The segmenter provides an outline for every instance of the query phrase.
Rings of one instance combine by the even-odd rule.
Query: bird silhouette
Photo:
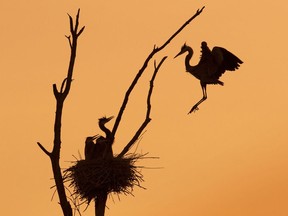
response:
[[[100,129],[105,133],[105,137],[101,136],[99,136],[96,140],[96,146],[98,146],[98,151],[101,152],[103,158],[112,158],[113,156],[112,145],[114,141],[114,138],[111,132],[108,128],[106,128],[105,124],[109,122],[115,116],[110,116],[112,117],[104,117],[100,118],[98,124]],[[96,152],[95,154],[97,154]]]
[[[106,117],[100,118],[98,124],[101,130],[105,133],[105,137],[102,136],[98,134],[94,136],[90,136],[86,138],[85,143],[85,150],[84,148],[85,156],[85,160],[91,160],[96,159],[109,157],[113,157],[112,145],[114,140],[109,129],[105,127],[105,124],[110,121],[113,117],[112,115],[111,117],[107,118]]]
[[[188,114],[199,109],[198,107],[201,103],[207,99],[207,93],[206,88],[207,84],[218,84],[223,86],[225,84],[218,79],[224,74],[226,70],[230,71],[234,71],[240,67],[243,62],[237,57],[233,54],[224,48],[220,47],[214,47],[211,51],[204,40],[201,44],[201,51],[202,55],[201,55],[199,63],[197,65],[193,66],[190,65],[190,61],[193,55],[193,49],[185,43],[182,47],[180,51],[174,58],[184,53],[188,52],[185,59],[185,63],[186,71],[191,74],[195,77],[200,80],[200,84],[202,89],[203,96],[191,109]]]
[[[100,135],[91,136],[86,138],[84,151],[85,153],[85,159],[88,160],[92,160],[102,158],[113,157],[112,145],[114,140],[114,139],[110,130],[105,127],[105,124],[110,121],[113,117],[112,115],[111,117],[107,118],[106,117],[100,118],[98,124],[100,128],[105,134],[106,136],[104,137]]]
[[[112,117],[104,117],[100,118],[98,123],[99,127],[105,134],[107,139],[109,138],[113,138],[111,136],[111,132],[107,127],[106,129],[105,124],[109,122],[110,120],[114,118],[114,116],[110,116]]]
[[[95,159],[95,154],[96,148],[95,150],[96,144],[95,145],[94,140],[99,138],[99,135],[94,135],[96,136],[91,136],[86,138],[85,145],[84,154],[85,152],[85,160],[90,160]]]

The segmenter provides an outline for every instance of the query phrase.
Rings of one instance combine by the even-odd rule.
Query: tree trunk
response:
[[[105,211],[107,198],[107,192],[101,192],[103,193],[99,193],[95,199],[95,216],[103,216],[105,215]]]

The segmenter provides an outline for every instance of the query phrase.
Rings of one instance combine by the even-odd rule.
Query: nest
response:
[[[133,187],[136,186],[143,188],[140,184],[143,180],[143,176],[138,169],[140,168],[134,165],[138,159],[143,158],[143,155],[137,155],[133,154],[124,158],[119,158],[115,157],[108,159],[86,160],[80,160],[76,161],[74,165],[64,171],[64,178],[65,182],[70,182],[70,186],[74,188],[74,194],[81,200],[85,200],[85,199],[89,202],[99,194],[104,192],[109,193],[113,192],[118,194],[122,193],[127,194],[132,194]]]

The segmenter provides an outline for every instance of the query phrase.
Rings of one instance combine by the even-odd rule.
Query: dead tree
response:
[[[88,200],[98,195],[96,204],[95,202],[95,215],[100,216],[104,216],[107,197],[108,194],[112,192],[121,193],[121,192],[128,193],[127,187],[140,186],[140,182],[142,177],[137,171],[137,167],[133,166],[137,156],[130,158],[125,156],[133,145],[138,139],[151,120],[150,114],[151,112],[151,99],[155,78],[161,66],[168,56],[163,56],[158,65],[154,59],[154,72],[150,81],[150,87],[147,96],[147,103],[146,114],[143,122],[123,150],[115,157],[110,158],[109,160],[81,161],[77,161],[77,164],[67,169],[64,178],[62,175],[60,167],[61,130],[61,119],[64,101],[68,94],[71,86],[72,77],[76,54],[77,40],[85,28],[83,26],[78,32],[79,18],[79,14],[80,10],[78,10],[75,25],[72,18],[69,14],[71,36],[67,36],[71,50],[71,54],[67,77],[63,81],[59,92],[55,83],[53,86],[53,90],[56,101],[56,112],[54,128],[54,143],[52,152],[50,152],[39,143],[38,144],[45,154],[48,155],[51,161],[56,187],[64,216],[72,216],[72,209],[70,204],[67,199],[64,185],[64,181],[71,181],[70,185],[74,186],[74,192],[79,194],[80,198],[84,198]],[[79,176],[75,177],[75,173],[79,173],[79,169],[90,172],[92,170],[98,172],[96,176],[98,176],[108,171],[102,168],[111,168],[111,164],[116,167],[115,171],[120,164],[128,164],[128,171],[126,170],[129,175],[124,177],[130,181],[124,181],[124,185],[120,185],[116,177],[116,184],[107,186],[107,184],[100,182],[96,178],[96,189],[94,183],[90,184],[92,188],[87,187],[87,182],[84,182],[84,189],[79,186]],[[153,57],[167,46],[187,25],[203,11],[204,7],[201,8],[175,32],[164,44],[159,47],[155,46],[144,62],[143,66],[140,69],[126,92],[124,99],[117,116],[111,134],[111,140],[114,140],[116,133],[125,109],[128,103],[129,97],[131,93]],[[115,179],[115,173],[113,173],[113,178]],[[108,161],[108,165],[104,165]],[[91,196],[91,191],[93,192]]]
[[[50,152],[41,144],[38,142],[37,144],[50,159],[51,161],[54,178],[57,191],[60,203],[64,216],[72,216],[72,209],[70,204],[67,198],[60,166],[60,160],[61,138],[61,126],[63,106],[65,100],[69,93],[71,85],[75,61],[76,60],[77,42],[78,38],[84,30],[85,26],[83,26],[78,32],[79,23],[79,19],[80,9],[79,9],[76,17],[75,26],[72,18],[68,13],[70,24],[70,30],[71,36],[66,36],[69,42],[71,50],[70,61],[69,63],[67,77],[63,81],[59,91],[56,85],[57,84],[53,84],[53,91],[56,101],[56,112],[54,126],[54,137],[53,150]]]
[[[129,189],[136,185],[141,187],[140,183],[143,176],[139,176],[137,171],[133,165],[135,161],[133,157],[126,156],[130,149],[140,136],[151,120],[150,114],[151,112],[151,98],[153,90],[154,81],[161,66],[168,56],[164,56],[158,65],[154,62],[154,72],[150,81],[150,87],[147,96],[147,103],[146,114],[144,120],[129,142],[117,156],[107,160],[81,161],[77,161],[75,165],[66,170],[66,180],[71,182],[71,184],[74,188],[74,192],[79,195],[80,199],[87,199],[89,204],[91,199],[95,198],[95,214],[98,216],[104,216],[106,203],[108,194],[113,192],[116,193],[130,193]],[[145,60],[143,65],[140,69],[126,92],[123,102],[121,106],[111,133],[110,136],[110,140],[114,140],[119,125],[123,114],[128,103],[130,95],[153,57],[162,50],[196,17],[201,14],[204,7],[200,10],[199,10],[176,31],[164,44],[159,47],[155,45],[152,51]]]

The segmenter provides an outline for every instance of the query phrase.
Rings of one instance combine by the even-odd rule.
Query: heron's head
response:
[[[99,125],[103,124],[101,125],[103,125],[110,121],[110,120],[114,118],[114,116],[110,116],[112,117],[107,117],[109,118],[105,117],[99,118]]]
[[[100,136],[98,134],[94,136],[91,136],[87,137],[85,143],[89,143],[94,142],[94,140],[98,138]]]
[[[182,45],[180,52],[173,58],[179,57],[177,56],[181,55],[187,51],[189,51],[189,48],[191,51],[191,48],[190,47],[185,44],[187,43],[184,43],[183,47]]]
[[[202,41],[201,46],[202,49],[208,47],[207,42],[206,41]]]

